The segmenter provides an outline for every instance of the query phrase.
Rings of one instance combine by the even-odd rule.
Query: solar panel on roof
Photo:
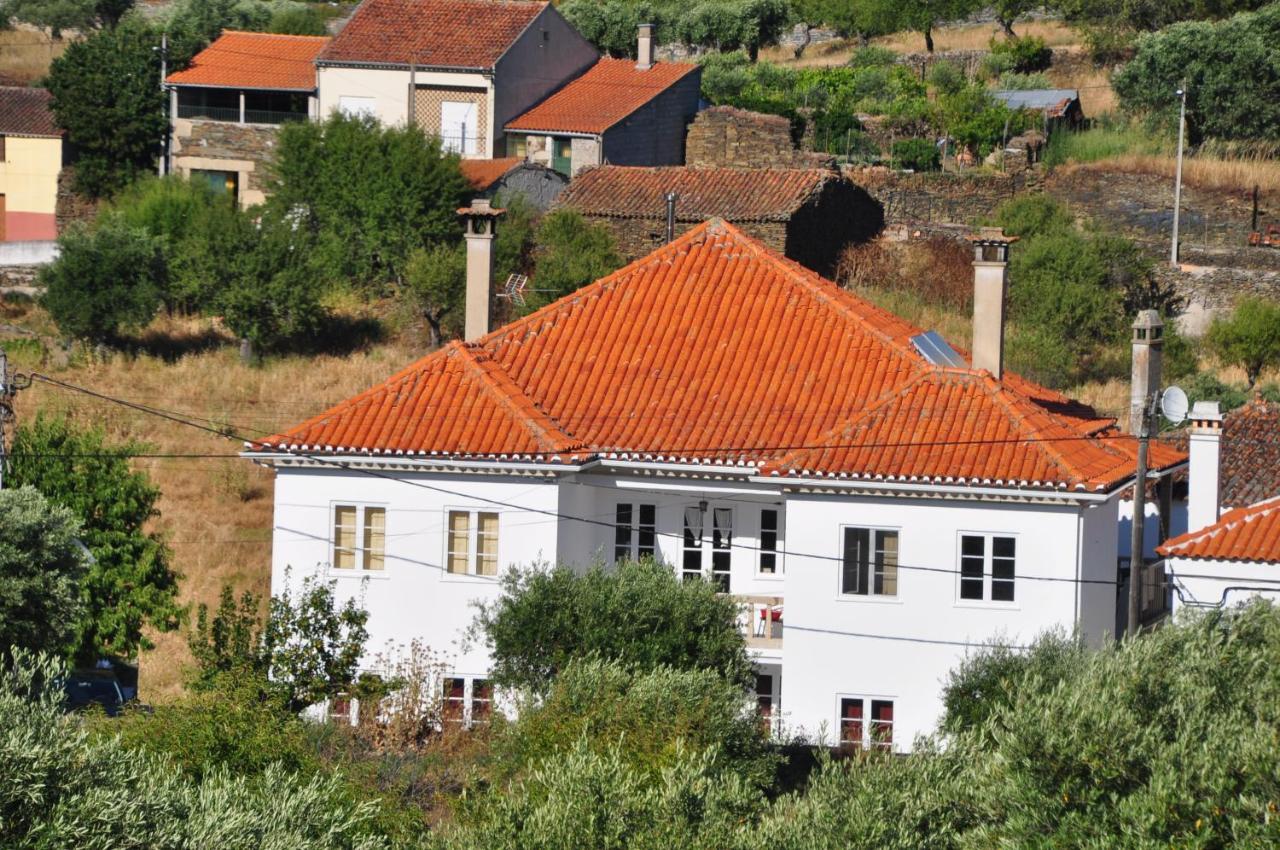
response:
[[[953,368],[968,368],[968,363],[935,331],[932,330],[915,335],[910,338],[911,343],[930,364]]]

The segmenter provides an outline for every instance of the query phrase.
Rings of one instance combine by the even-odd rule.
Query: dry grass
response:
[[[1115,112],[1118,106],[1118,101],[1110,82],[1111,69],[1095,67],[1084,51],[1078,48],[1056,48],[1053,63],[1046,73],[1052,85],[1057,88],[1070,88],[1079,90],[1082,109],[1086,116],[1095,117]]]
[[[50,64],[67,49],[67,40],[54,41],[42,32],[26,25],[18,24],[14,29],[0,32],[0,78],[4,78],[0,84],[26,85],[46,75]]]
[[[180,592],[185,603],[214,603],[224,582],[265,594],[269,587],[273,481],[270,472],[234,457],[241,443],[37,382],[19,397],[19,419],[30,420],[41,410],[67,413],[80,422],[102,425],[111,440],[142,440],[162,454],[213,454],[227,457],[140,459],[136,461],[162,490],[155,528],[166,535],[173,550],[173,562],[184,575]],[[170,360],[148,355],[113,355],[101,360],[83,358],[59,367],[54,356],[33,357],[27,348],[14,353],[17,369],[39,369],[53,377],[115,397],[188,415],[212,426],[251,436],[262,436],[296,423],[384,378],[422,352],[404,345],[387,343],[349,356],[290,357],[270,361],[260,369],[242,365],[234,348],[217,347]],[[141,685],[145,700],[160,702],[178,695],[188,657],[184,638],[178,634],[156,635],[156,648],[141,658]],[[217,335],[206,321],[161,321],[150,330],[154,337],[205,339]],[[38,309],[30,308],[14,325],[41,327],[46,321]]]
[[[1183,178],[1185,184],[1199,188],[1237,193],[1250,192],[1255,185],[1265,194],[1280,193],[1280,159],[1227,159],[1203,156],[1184,159]],[[1176,168],[1175,156],[1143,154],[1121,154],[1092,162],[1070,165],[1066,167],[1102,171],[1155,175],[1173,179]]]
[[[983,24],[969,24],[939,28],[933,32],[935,51],[972,50],[987,50],[992,37],[1001,38],[1003,31],[996,23]],[[1014,29],[1019,37],[1037,36],[1044,39],[1047,45],[1053,48],[1078,45],[1080,41],[1078,34],[1060,21],[1045,20],[1015,24]],[[923,52],[925,48],[924,36],[918,32],[904,31],[873,39],[872,43],[901,53]]]

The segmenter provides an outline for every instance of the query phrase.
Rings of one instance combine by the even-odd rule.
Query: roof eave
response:
[[[412,70],[430,72],[435,71],[446,72],[482,74],[488,76],[493,76],[495,66],[458,66],[419,64],[407,62],[380,62],[368,60],[334,60],[318,58],[315,62],[316,68],[333,67],[385,70]]]

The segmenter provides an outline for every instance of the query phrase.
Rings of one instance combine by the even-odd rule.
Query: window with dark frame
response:
[[[966,534],[961,536],[960,573],[960,598],[964,600],[1010,602],[1015,601],[1016,551],[1016,539],[1012,537],[980,534]]]
[[[759,573],[773,575],[778,573],[778,532],[779,512],[775,509],[762,509],[760,517],[760,537],[759,546],[760,550]]]
[[[861,595],[896,596],[897,588],[899,536],[897,531],[865,528],[845,528],[841,584],[841,593],[847,595]]]

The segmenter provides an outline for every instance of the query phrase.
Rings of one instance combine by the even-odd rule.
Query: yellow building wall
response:
[[[0,165],[0,194],[5,195],[6,211],[46,214],[55,214],[58,176],[62,166],[62,143],[61,139],[5,136],[5,160]]]

